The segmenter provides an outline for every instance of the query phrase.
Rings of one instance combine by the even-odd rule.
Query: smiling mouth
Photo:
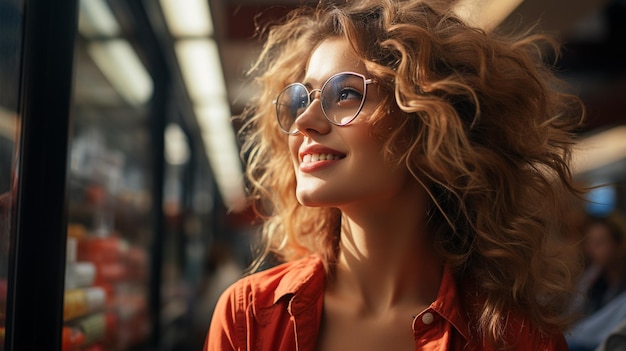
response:
[[[345,155],[331,154],[327,154],[323,153],[321,154],[307,154],[303,156],[302,161],[303,164],[308,164],[321,161],[328,161],[337,160],[345,158]]]

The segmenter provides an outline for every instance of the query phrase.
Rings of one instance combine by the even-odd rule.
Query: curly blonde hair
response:
[[[322,41],[334,37],[346,38],[371,75],[387,94],[372,121],[376,134],[385,140],[384,151],[388,160],[404,165],[425,188],[432,199],[429,224],[433,230],[433,243],[446,264],[454,270],[457,281],[481,296],[481,304],[470,311],[478,333],[495,344],[503,336],[507,313],[513,310],[524,314],[541,330],[548,332],[560,327],[561,308],[566,301],[572,278],[568,266],[549,251],[549,241],[567,228],[560,220],[567,193],[580,194],[572,180],[569,165],[575,130],[585,113],[580,99],[563,91],[561,82],[545,62],[545,47],[558,54],[557,43],[542,35],[487,32],[467,25],[444,6],[435,7],[432,1],[351,1],[345,5],[320,4],[315,8],[302,8],[291,13],[282,24],[270,27],[259,61],[253,68],[261,93],[243,114],[247,122],[242,130],[249,188],[257,212],[263,219],[261,259],[273,253],[286,262],[313,253],[320,255],[327,264],[335,260],[341,222],[339,210],[332,208],[311,208],[300,205],[295,197],[296,180],[288,149],[287,137],[278,127],[272,101],[287,84],[301,80],[312,49]]]

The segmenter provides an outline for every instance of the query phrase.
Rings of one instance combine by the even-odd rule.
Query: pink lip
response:
[[[329,166],[343,159],[346,155],[336,150],[319,145],[313,145],[301,149],[299,153],[300,167],[299,167],[302,172],[308,173],[316,171]],[[338,159],[326,160],[320,160],[313,162],[308,163],[304,163],[303,160],[306,155],[314,155],[317,154],[333,155]]]

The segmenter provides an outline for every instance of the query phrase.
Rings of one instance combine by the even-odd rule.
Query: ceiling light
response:
[[[196,116],[201,133],[207,156],[225,205],[229,210],[237,212],[243,210],[246,206],[243,182],[243,174],[237,145],[231,121],[231,113],[227,98],[227,94],[218,51],[216,43],[210,39],[188,39],[175,42],[175,49],[181,69],[184,81],[193,104]]]
[[[174,37],[205,36],[210,36],[213,32],[213,28],[210,11],[207,0],[160,0],[161,7],[163,10],[164,16],[171,33]]]
[[[626,158],[626,126],[618,126],[599,133],[595,134],[583,139],[576,147],[573,154],[572,167],[574,173],[579,174],[606,166]]]
[[[127,102],[133,105],[141,105],[147,102],[153,93],[153,81],[132,47],[126,40],[120,39],[92,42],[86,49],[96,64],[113,86]]]
[[[183,40],[176,42],[175,49],[182,72],[183,78],[187,87],[191,98],[194,103],[201,103],[208,99],[218,97],[226,99],[226,87],[222,71],[218,50],[215,41],[208,39],[194,39],[190,40]]]
[[[459,0],[455,5],[455,9],[456,14],[470,24],[482,29],[486,31],[490,31],[496,27],[510,15],[524,0]]]
[[[230,122],[231,116],[229,107],[225,100],[221,101],[217,100],[196,108],[195,112],[197,117],[205,148],[210,164],[224,202],[227,208],[232,211],[237,212],[241,211],[246,208],[246,197],[244,193],[243,173],[237,145],[232,125]]]
[[[167,160],[168,164],[176,166],[185,164],[190,158],[190,150],[187,137],[180,126],[174,123],[169,123],[165,130],[165,159]]]
[[[84,36],[89,38],[96,37],[114,37],[120,35],[120,27],[108,4],[103,0],[81,0],[79,6],[79,17],[78,28],[80,33]]]

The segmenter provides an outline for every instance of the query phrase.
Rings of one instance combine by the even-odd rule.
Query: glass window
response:
[[[18,110],[19,102],[20,73],[22,30],[22,23],[23,19],[18,0],[0,1],[0,350],[4,350],[4,345],[8,268],[11,232],[11,218],[14,210],[13,201],[13,188],[16,162],[15,153],[19,128]]]

